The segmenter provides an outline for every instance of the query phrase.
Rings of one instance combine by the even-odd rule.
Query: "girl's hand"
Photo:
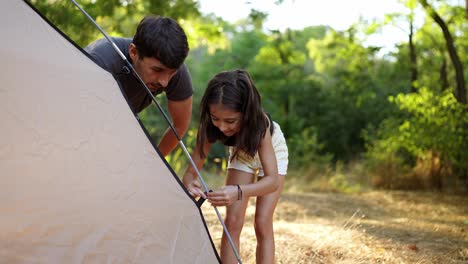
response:
[[[231,185],[226,185],[228,186],[223,186],[220,190],[212,191],[207,194],[207,198],[212,205],[215,206],[228,206],[232,204],[237,201],[238,201],[238,190],[237,186]]]
[[[199,197],[207,198],[205,194],[202,190],[201,184],[196,180],[194,180],[190,182],[183,180],[183,182],[188,191],[194,198]]]

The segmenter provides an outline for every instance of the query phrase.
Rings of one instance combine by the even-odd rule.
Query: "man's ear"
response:
[[[134,45],[136,44],[131,43],[129,47],[129,55],[132,61],[134,62],[138,60],[138,51],[136,46]]]

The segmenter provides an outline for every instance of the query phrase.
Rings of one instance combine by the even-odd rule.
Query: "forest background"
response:
[[[198,122],[198,106],[208,80],[219,71],[240,68],[249,70],[262,96],[264,107],[281,126],[286,136],[290,153],[290,166],[286,188],[295,191],[334,191],[350,193],[376,189],[405,190],[425,190],[464,193],[468,188],[468,125],[466,83],[468,76],[468,1],[394,0],[402,5],[402,12],[386,14],[384,19],[370,21],[361,19],[344,30],[336,30],[327,25],[309,26],[299,29],[265,29],[264,23],[269,14],[252,8],[248,16],[235,22],[229,22],[213,14],[201,14],[199,3],[190,0],[151,1],[135,0],[81,0],[80,3],[105,31],[113,36],[133,36],[137,24],[147,13],[175,17],[186,31],[191,49],[186,62],[190,70],[195,90],[193,120],[184,141],[190,151],[194,146]],[[32,0],[33,5],[81,47],[103,36],[68,0]],[[365,45],[367,39],[381,31],[384,26],[392,26],[406,33],[408,39],[397,44],[394,49],[384,52],[383,47]],[[226,149],[220,145],[215,145],[202,172],[211,181],[222,181],[226,160]],[[140,114],[143,123],[156,143],[167,125],[156,107],[151,107]],[[179,175],[188,165],[188,160],[180,148],[166,158]],[[414,23],[418,12],[423,16],[422,23]],[[165,96],[158,96],[158,101],[165,107]],[[282,5],[286,0],[275,0],[275,4]]]
[[[183,139],[190,153],[194,147],[198,121],[198,107],[208,80],[219,71],[241,68],[249,71],[262,95],[264,107],[281,126],[287,140],[290,156],[290,164],[284,191],[274,215],[277,263],[466,263],[468,256],[468,127],[466,83],[468,76],[468,0],[392,0],[402,6],[401,12],[389,13],[380,19],[360,19],[345,29],[337,30],[328,25],[313,25],[298,29],[284,29],[265,28],[268,12],[252,9],[247,17],[231,22],[212,14],[202,14],[199,2],[191,0],[150,1],[145,0],[83,0],[78,1],[106,32],[113,36],[133,36],[137,24],[146,14],[157,14],[176,18],[186,31],[191,49],[186,63],[191,73],[195,90],[193,119],[190,130]],[[31,0],[32,4],[81,47],[103,36],[68,0]],[[201,173],[210,187],[223,185],[227,153],[223,146],[215,144]],[[242,238],[241,257],[245,263],[255,263],[255,233],[253,229],[255,202],[250,199]],[[156,144],[168,126],[157,108],[153,106],[140,113],[140,118]],[[381,35],[384,27],[391,27],[406,34],[406,40],[397,43],[393,49],[377,45],[369,45],[368,39]],[[202,208],[211,235],[218,249],[222,230],[212,209],[206,203]],[[190,161],[179,147],[166,159],[180,177]],[[295,0],[270,0],[280,6]],[[164,95],[156,98],[165,110],[166,103]]]

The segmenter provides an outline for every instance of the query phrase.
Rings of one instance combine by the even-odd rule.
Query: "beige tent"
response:
[[[0,5],[0,56],[3,60],[0,71],[0,263],[219,263],[219,258],[201,213],[194,200],[189,196],[172,170],[159,155],[130,109],[113,77],[98,66],[26,3],[18,0],[1,0]]]

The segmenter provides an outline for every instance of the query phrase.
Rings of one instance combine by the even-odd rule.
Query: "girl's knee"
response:
[[[272,235],[273,231],[273,223],[271,219],[267,219],[258,217],[255,220],[254,226],[257,237],[268,237]]]
[[[227,218],[226,216],[225,223],[226,227],[231,231],[241,231],[244,223],[244,221],[243,217],[233,216],[228,216]]]

